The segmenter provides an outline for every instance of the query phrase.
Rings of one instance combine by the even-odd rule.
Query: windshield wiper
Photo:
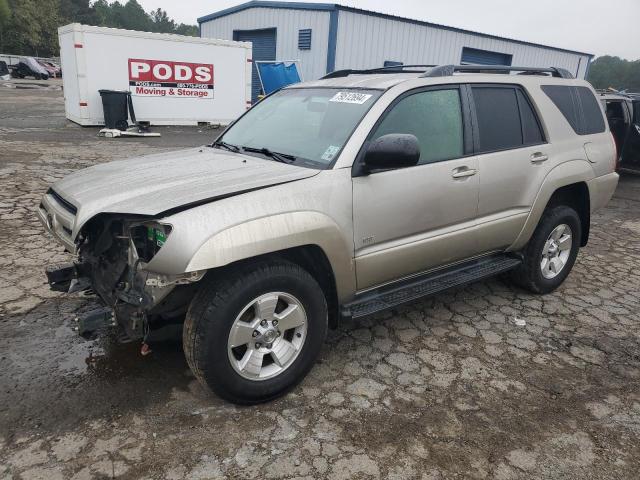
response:
[[[242,146],[243,151],[251,152],[260,153],[271,158],[276,161],[284,163],[290,163],[294,162],[297,158],[296,156],[272,151],[265,147],[259,148],[250,147]]]
[[[237,146],[220,140],[215,142],[211,145],[214,147],[221,147],[233,152],[240,152],[240,147]]]

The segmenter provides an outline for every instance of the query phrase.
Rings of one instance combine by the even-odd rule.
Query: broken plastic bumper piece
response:
[[[105,307],[106,308],[98,308],[88,312],[81,316],[75,318],[77,324],[74,329],[81,336],[85,338],[90,338],[92,335],[105,328],[115,326],[116,322],[113,310]]]
[[[45,270],[50,289],[54,291],[64,292],[68,292],[71,285],[72,280],[77,277],[76,265],[72,263],[60,264],[48,266]]]

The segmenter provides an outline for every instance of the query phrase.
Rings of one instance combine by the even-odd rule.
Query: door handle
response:
[[[475,175],[478,171],[475,169],[470,169],[466,167],[461,167],[453,170],[452,175],[453,178],[456,179],[468,177]]]
[[[531,162],[535,164],[544,162],[544,161],[548,160],[548,156],[547,155],[540,152],[536,152],[531,155]]]

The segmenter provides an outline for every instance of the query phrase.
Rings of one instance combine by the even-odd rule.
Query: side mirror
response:
[[[368,146],[363,159],[365,168],[368,171],[376,170],[404,168],[416,165],[420,157],[420,147],[417,139],[414,135],[408,134],[387,134],[372,141]]]

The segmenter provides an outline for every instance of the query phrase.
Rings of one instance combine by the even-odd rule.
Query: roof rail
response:
[[[340,78],[355,74],[371,74],[380,73],[384,74],[401,73],[423,73],[436,66],[437,65],[427,65],[416,64],[412,65],[397,65],[368,69],[346,69],[334,71],[327,74],[320,79]],[[404,70],[409,69],[411,70]]]
[[[600,95],[615,95],[627,97],[631,99],[637,99],[640,93],[630,92],[623,90],[617,90],[611,87],[609,87],[605,89],[596,89],[596,92]]]
[[[456,72],[481,73],[497,73],[520,72],[520,74],[536,75],[550,73],[552,77],[557,77],[567,79],[573,79],[575,78],[568,70],[557,67],[540,68],[534,67],[517,67],[497,65],[442,65],[434,68],[423,74],[421,77],[432,77],[451,76]]]

